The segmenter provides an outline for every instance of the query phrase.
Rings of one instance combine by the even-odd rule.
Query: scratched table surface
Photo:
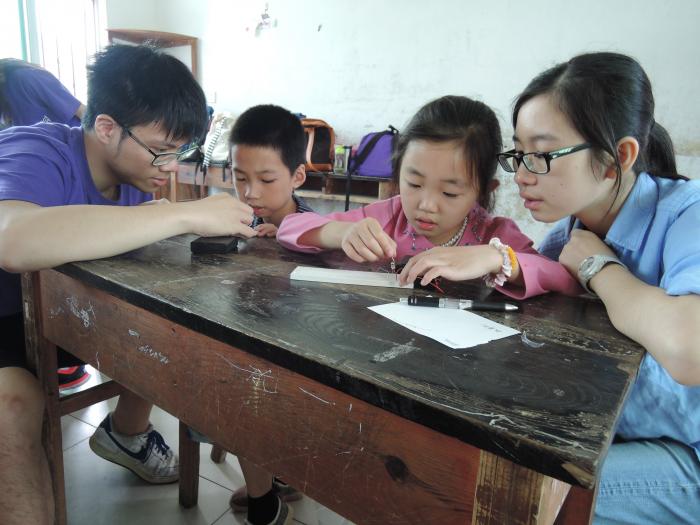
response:
[[[193,330],[263,358],[398,415],[563,481],[591,488],[610,443],[614,426],[643,355],[643,350],[613,328],[600,301],[588,298],[571,298],[552,294],[520,302],[520,313],[478,313],[518,330],[522,333],[472,348],[454,350],[413,332],[370,311],[367,307],[397,301],[407,290],[309,282],[291,281],[288,274],[298,265],[358,269],[338,253],[313,256],[286,251],[270,239],[256,239],[241,243],[238,254],[193,256],[189,248],[193,235],[172,238],[118,257],[64,265],[58,271]],[[475,281],[467,283],[447,283],[446,292],[458,297],[504,299]]]

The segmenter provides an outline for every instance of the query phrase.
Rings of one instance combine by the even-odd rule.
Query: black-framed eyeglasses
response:
[[[163,166],[175,160],[181,160],[200,147],[195,143],[191,143],[181,146],[176,152],[158,153],[153,152],[148,146],[134,135],[129,128],[122,126],[122,127],[129,137],[146,150],[154,157],[151,163],[154,166]]]
[[[535,174],[541,175],[549,173],[551,161],[558,158],[580,151],[591,148],[591,144],[587,143],[583,143],[578,145],[562,148],[554,151],[546,152],[532,152],[528,153],[518,152],[514,149],[497,155],[498,162],[503,169],[508,172],[513,173],[517,172],[518,167],[523,163],[528,171]]]

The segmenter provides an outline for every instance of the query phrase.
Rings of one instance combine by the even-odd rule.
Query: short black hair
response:
[[[306,159],[306,141],[304,131],[300,119],[288,110],[276,105],[268,104],[251,107],[240,115],[233,126],[229,138],[229,146],[244,145],[248,146],[269,147],[278,152],[283,163],[289,170],[292,175],[300,164],[304,164]]]
[[[205,134],[208,121],[206,101],[203,91],[190,71],[182,62],[150,45],[112,45],[95,55],[93,63],[88,66],[88,99],[83,125],[86,129],[92,129],[98,114],[108,114],[122,126],[128,128],[157,122],[168,134],[168,138],[201,141]]]
[[[491,182],[495,177],[497,166],[497,155],[502,150],[502,138],[498,119],[492,109],[484,103],[463,96],[447,95],[431,101],[419,109],[399,136],[392,159],[393,179],[398,184],[402,161],[410,142],[417,140],[433,142],[456,142],[463,152],[469,175],[478,191],[478,202],[485,210],[492,210],[494,203],[494,196],[491,190]]]

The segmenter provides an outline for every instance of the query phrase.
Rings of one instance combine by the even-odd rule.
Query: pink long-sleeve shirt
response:
[[[497,237],[515,251],[524,281],[524,288],[508,285],[497,288],[503,293],[516,299],[522,299],[551,291],[555,291],[571,295],[577,295],[584,292],[578,283],[561,264],[539,254],[533,247],[532,241],[520,231],[515,222],[507,218],[492,216],[478,204],[470,212],[466,230],[458,244],[460,246],[487,244],[492,237]],[[409,223],[403,211],[399,195],[389,199],[376,202],[361,208],[322,216],[311,212],[290,214],[285,218],[277,231],[277,239],[281,245],[291,250],[308,253],[321,252],[322,248],[300,244],[299,239],[304,233],[322,226],[332,221],[356,222],[368,217],[376,219],[384,230],[397,244],[397,260],[412,256],[435,247],[426,237],[418,233]]]

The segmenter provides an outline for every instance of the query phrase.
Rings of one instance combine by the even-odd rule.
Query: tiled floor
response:
[[[223,465],[214,464],[209,457],[210,445],[201,445],[199,504],[193,509],[184,509],[178,505],[178,484],[155,486],[147,484],[125,469],[101,459],[89,449],[88,439],[104,417],[117,403],[114,399],[63,417],[62,421],[68,524],[73,525],[176,525],[180,524],[215,525],[243,524],[245,516],[232,513],[228,507],[228,500],[233,490],[244,483],[237,460],[229,453]],[[301,501],[293,503],[296,523],[311,525],[353,525],[348,521],[305,496]],[[177,450],[178,420],[155,407],[150,420],[173,449]],[[93,377],[84,387],[94,384],[99,379],[92,369]]]

